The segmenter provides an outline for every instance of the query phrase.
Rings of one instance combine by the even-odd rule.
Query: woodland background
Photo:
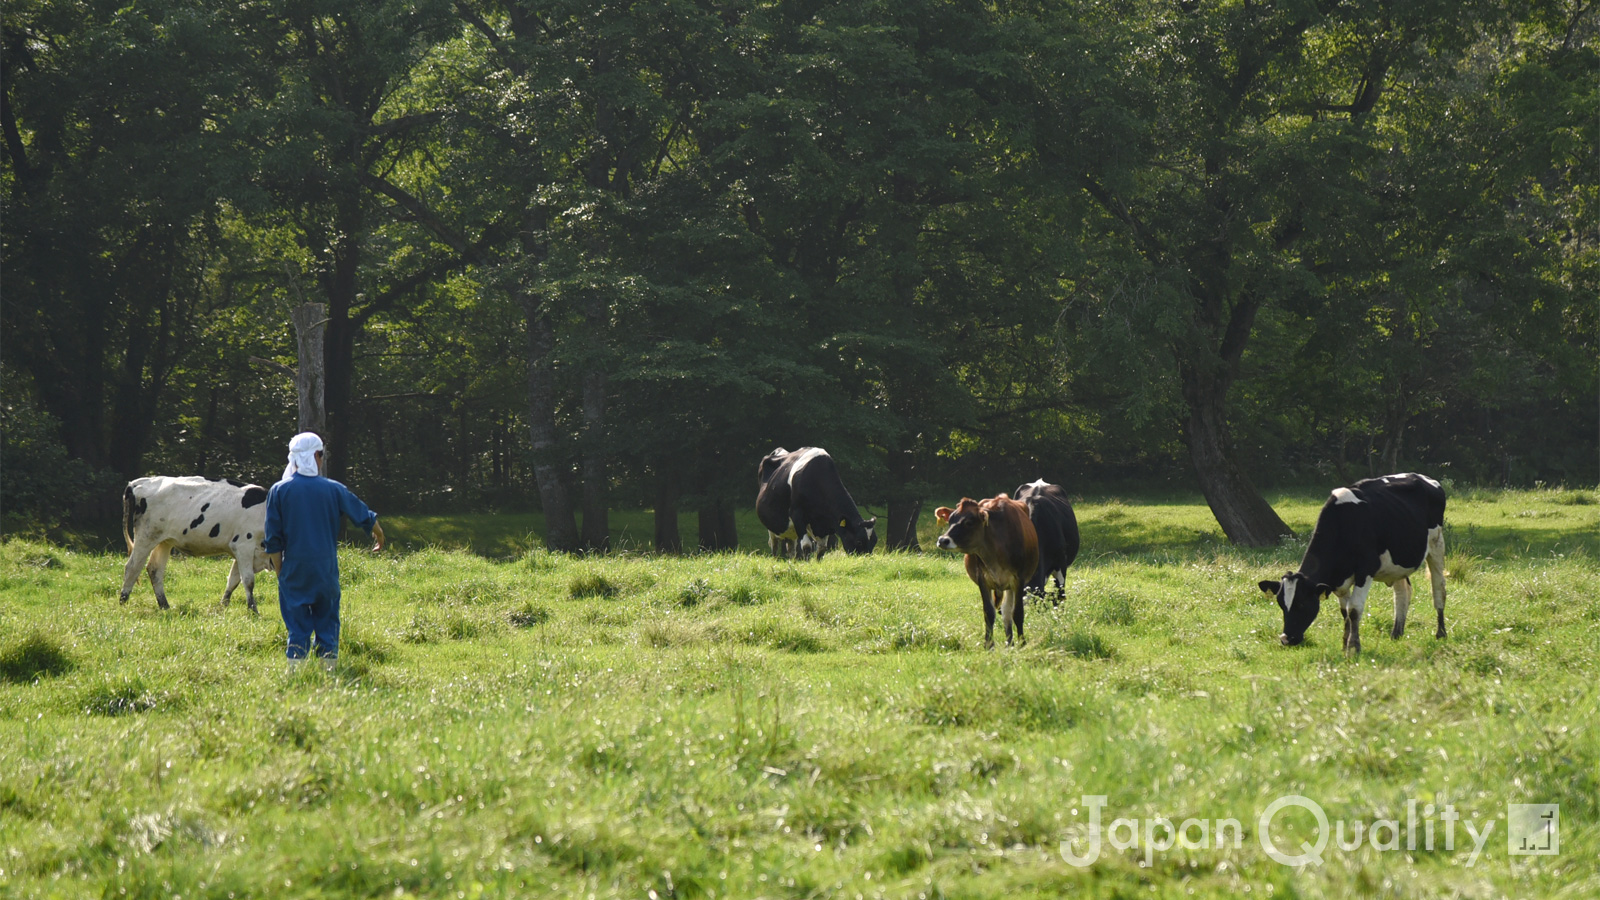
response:
[[[116,520],[122,482],[152,472],[275,481],[296,422],[293,384],[251,356],[296,364],[290,307],[326,303],[326,399],[331,471],[382,512],[542,511],[552,548],[603,547],[609,509],[699,510],[700,535],[679,536],[676,514],[659,516],[658,547],[728,546],[733,511],[753,504],[756,462],[775,446],[827,446],[859,502],[887,518],[889,545],[902,545],[922,503],[955,490],[987,495],[1042,475],[1075,491],[1101,488],[1201,491],[1232,541],[1266,545],[1288,530],[1260,494],[1271,484],[1331,484],[1413,467],[1459,483],[1593,485],[1600,474],[1600,317],[1597,4],[1591,0],[1237,2],[666,0],[651,3],[331,0],[88,2],[8,0],[3,9],[3,280],[0,284],[0,498],[7,530]]]

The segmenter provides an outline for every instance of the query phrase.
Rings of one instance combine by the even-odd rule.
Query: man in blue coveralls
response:
[[[277,578],[280,609],[288,630],[287,655],[293,668],[306,658],[315,635],[315,652],[330,672],[336,664],[340,623],[340,591],[336,541],[341,528],[341,517],[347,517],[374,537],[373,553],[381,550],[385,539],[375,513],[341,483],[322,476],[324,456],[323,442],[314,432],[297,434],[289,444],[289,463],[281,480],[268,491],[264,545]]]

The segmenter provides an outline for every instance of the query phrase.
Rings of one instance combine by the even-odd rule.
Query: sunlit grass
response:
[[[978,598],[955,555],[879,554],[799,565],[755,555],[569,557],[510,539],[525,526],[474,519],[418,521],[392,554],[345,553],[344,648],[338,672],[287,671],[273,579],[258,584],[261,616],[216,607],[228,566],[220,560],[175,559],[167,580],[173,611],[157,611],[147,581],[119,606],[121,559],[20,540],[0,544],[0,894],[19,896],[649,896],[1192,896],[1570,896],[1600,893],[1600,691],[1600,505],[1544,491],[1453,495],[1449,516],[1450,638],[1434,640],[1422,585],[1406,638],[1389,640],[1390,592],[1375,589],[1360,659],[1344,658],[1331,604],[1300,649],[1278,647],[1279,613],[1254,585],[1296,564],[1321,496],[1273,498],[1300,538],[1274,550],[1234,550],[1200,504],[1089,500],[1078,505],[1085,543],[1062,603],[1029,606],[1026,647],[984,652]],[[1270,861],[1255,838],[1255,815],[1286,793],[1315,798],[1334,819],[1404,818],[1408,798],[1498,823],[1475,866],[1463,833],[1452,851],[1330,851],[1324,865],[1299,872]],[[1085,795],[1107,794],[1107,817],[1240,818],[1243,847],[1156,853],[1109,848],[1089,870],[1065,864],[1058,843],[1080,833]],[[1504,818],[1506,802],[1560,802],[1563,826],[1560,857],[1508,857]],[[1292,816],[1284,842],[1310,836]]]

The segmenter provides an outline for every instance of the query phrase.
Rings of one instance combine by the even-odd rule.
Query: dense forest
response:
[[[1104,485],[1198,488],[1234,542],[1271,544],[1286,530],[1261,490],[1415,468],[1461,483],[1594,485],[1600,470],[1600,255],[1597,250],[1600,10],[1594,0],[1022,0],[659,0],[641,3],[447,0],[8,0],[3,7],[3,281],[0,285],[0,496],[7,525],[115,518],[122,481],[155,472],[275,481],[296,422],[294,307],[323,303],[326,430],[332,471],[382,511],[543,510],[555,548],[603,547],[610,508],[700,511],[700,545],[724,543],[730,511],[753,504],[757,461],[776,446],[827,446],[859,501],[887,518],[892,547],[925,501],[954,486],[992,493],[1041,475],[1080,493]],[[696,545],[673,526],[657,531],[663,547]]]

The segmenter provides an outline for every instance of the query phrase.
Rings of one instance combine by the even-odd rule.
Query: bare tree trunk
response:
[[[896,497],[892,495],[887,503],[885,545],[888,550],[921,551],[917,536],[917,523],[923,501],[921,497]],[[909,450],[891,450],[887,461],[890,478],[896,489],[915,484],[916,478],[915,454]]]
[[[298,432],[314,432],[321,436],[326,435],[325,379],[325,335],[327,323],[326,305],[319,303],[304,303],[290,311],[297,338],[298,364],[295,375],[298,403]]]
[[[546,523],[546,545],[553,550],[570,551],[578,548],[578,534],[573,505],[556,459],[557,435],[555,424],[555,387],[551,356],[554,346],[553,328],[536,298],[525,294],[524,301],[527,320],[529,351],[528,387],[531,448],[533,452],[534,471]]]
[[[661,465],[656,474],[654,516],[654,547],[657,552],[677,554],[682,552],[682,542],[678,523],[679,479],[676,470],[669,465]]]
[[[609,529],[607,499],[606,444],[605,428],[606,374],[598,361],[594,361],[584,374],[582,395],[584,420],[583,457],[582,461],[583,545],[590,550],[603,552],[609,549]]]
[[[699,547],[704,551],[723,551],[737,549],[738,544],[734,506],[726,500],[709,498],[702,503],[698,513]]]
[[[1208,504],[1229,540],[1235,544],[1250,547],[1277,546],[1282,536],[1293,533],[1261,495],[1231,455],[1228,430],[1224,413],[1226,382],[1198,376],[1192,368],[1183,367],[1184,392],[1189,408],[1187,438],[1197,477]]]
[[[886,535],[886,546],[888,550],[921,551],[917,535],[917,524],[923,502],[920,498],[912,500],[892,500],[888,502],[886,515],[888,528]]]

